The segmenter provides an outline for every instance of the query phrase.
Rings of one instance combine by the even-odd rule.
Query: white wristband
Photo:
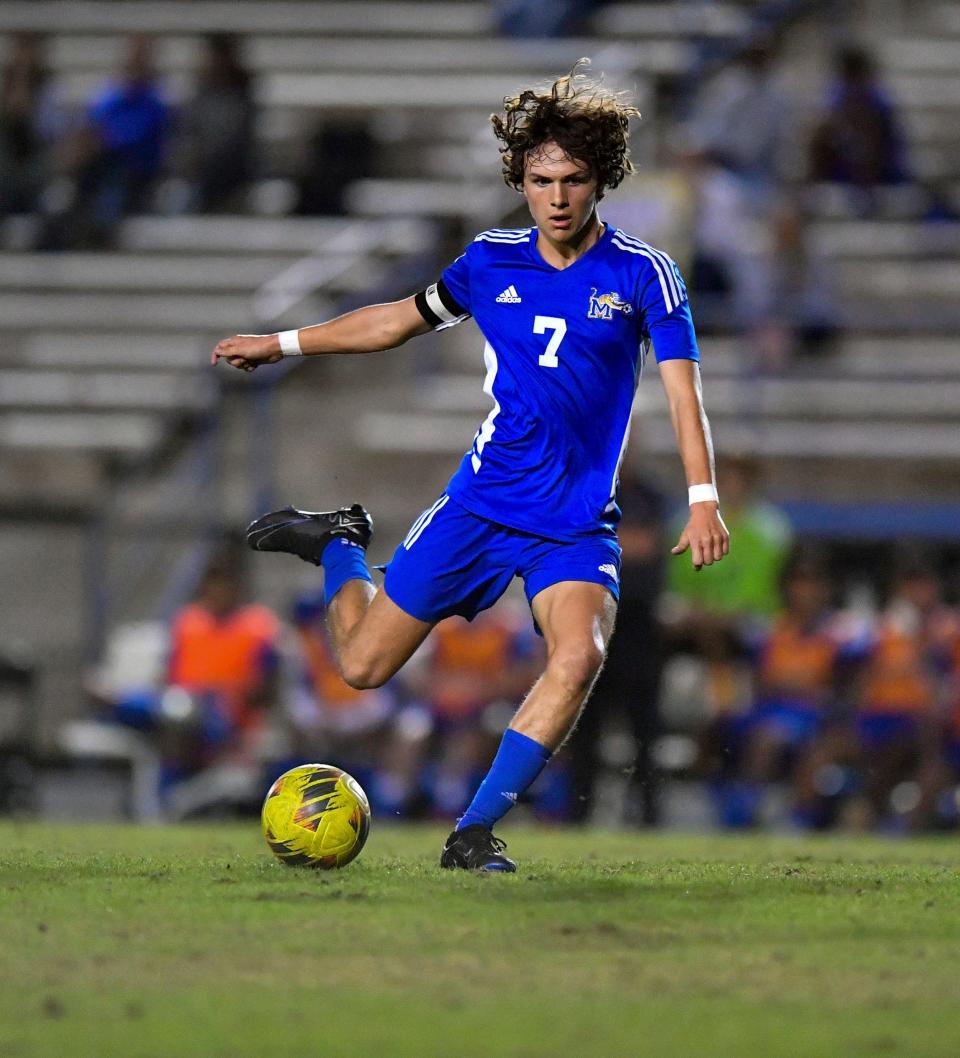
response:
[[[279,332],[278,335],[281,351],[283,356],[302,356],[303,352],[300,345],[299,338],[299,331],[295,329]]]
[[[688,501],[690,505],[702,502],[719,502],[718,493],[714,484],[699,484],[698,485],[690,486],[688,490]]]

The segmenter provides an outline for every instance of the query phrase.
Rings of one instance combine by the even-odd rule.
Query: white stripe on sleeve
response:
[[[663,251],[651,246],[636,238],[629,236],[618,230],[615,236],[623,243],[629,244],[648,252],[661,262],[665,273],[674,299],[677,306],[684,300],[674,270],[674,264],[671,258]]]
[[[640,240],[626,235],[618,230],[617,235],[623,242],[634,245],[641,249],[646,250],[659,260],[663,266],[666,275],[676,304],[679,305],[683,300],[674,270],[673,260],[663,251],[649,245]]]
[[[657,274],[668,314],[678,306],[672,303],[672,293],[670,285],[665,275],[661,262],[648,251],[620,242],[616,235],[611,242],[622,250],[642,256],[651,261]]]

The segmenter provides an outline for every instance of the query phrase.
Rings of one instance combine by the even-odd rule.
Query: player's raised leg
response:
[[[616,617],[616,600],[602,584],[566,580],[552,585],[537,594],[532,601],[532,610],[547,643],[548,657],[546,669],[528,694],[503,737],[493,764],[454,832],[449,836],[441,858],[441,866],[498,871],[515,871],[516,865],[503,854],[504,843],[492,835],[492,827],[503,817],[538,776],[571,731],[602,666]]]
[[[357,690],[379,687],[388,680],[405,664],[428,635],[434,625],[411,616],[393,602],[386,593],[365,580],[356,579],[347,581],[327,605],[328,626],[333,640],[341,673],[345,681]]]
[[[363,689],[381,686],[397,672],[423,641],[433,625],[409,615],[374,587],[366,561],[365,551],[372,537],[373,523],[368,513],[358,503],[350,507],[326,512],[308,512],[289,507],[261,516],[248,526],[246,536],[249,546],[255,550],[291,553],[324,569],[324,594],[329,627],[342,677],[351,687]]]

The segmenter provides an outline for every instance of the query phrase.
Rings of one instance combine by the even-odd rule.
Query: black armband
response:
[[[468,317],[469,313],[453,298],[442,279],[415,295],[415,305],[423,318],[433,329],[454,324]]]

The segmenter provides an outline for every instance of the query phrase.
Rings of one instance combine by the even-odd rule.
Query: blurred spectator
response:
[[[771,207],[778,188],[790,174],[791,153],[796,137],[796,106],[794,98],[783,83],[777,64],[777,50],[773,39],[769,37],[754,41],[741,55],[737,63],[706,83],[685,132],[694,150],[711,158],[717,164],[743,181],[755,209],[765,210]]]
[[[928,824],[933,814],[940,775],[940,753],[951,636],[956,626],[953,616],[941,603],[939,580],[930,565],[915,558],[900,568],[889,605],[881,618],[867,657],[858,696],[852,755],[863,770],[863,792],[850,803],[846,820],[859,828],[891,819],[891,807],[900,813],[902,824],[912,827]],[[891,792],[902,784],[907,784],[901,804],[891,806]]]
[[[949,646],[948,659],[949,665],[947,687],[949,705],[944,734],[943,766],[939,780],[938,816],[941,821],[957,824],[960,820],[960,613],[953,612],[951,626],[947,631]]]
[[[299,730],[316,741],[325,737],[349,737],[378,728],[392,711],[392,695],[385,688],[363,691],[354,690],[345,683],[337,670],[335,658],[326,630],[325,613],[321,596],[311,594],[298,599],[294,608],[293,619],[298,651],[299,672],[293,688],[291,709]]]
[[[289,710],[294,729],[294,761],[329,758],[354,775],[366,790],[375,809],[386,814],[406,814],[416,794],[418,768],[427,731],[426,725],[399,709],[394,685],[358,692],[347,685],[338,672],[326,626],[322,595],[310,594],[297,599],[293,615],[297,651],[294,681],[290,692]]]
[[[680,169],[693,205],[692,237],[693,251],[689,283],[705,332],[741,332],[746,338],[744,367],[775,371],[787,365],[795,352],[817,352],[837,331],[839,315],[835,299],[836,274],[831,261],[811,243],[801,209],[784,195],[757,196],[752,184],[721,164],[712,154],[687,147],[680,157]]]
[[[173,619],[166,691],[161,709],[168,780],[188,775],[226,755],[246,759],[257,757],[258,740],[277,698],[279,621],[265,606],[243,603],[244,585],[241,567],[231,556],[214,560],[204,573],[194,601],[183,608]]]
[[[889,605],[861,644],[850,645],[861,658],[859,679],[850,682],[855,689],[850,723],[827,732],[815,750],[811,772],[816,793],[844,797],[841,820],[853,829],[866,829],[878,824],[900,830],[927,827],[935,820],[939,794],[948,780],[941,751],[946,737],[949,754],[949,699],[953,654],[958,637],[958,616],[942,604],[938,577],[924,559],[913,556],[900,563]]]
[[[309,140],[298,186],[298,195],[295,213],[302,215],[344,215],[347,211],[346,192],[352,182],[371,175],[374,167],[375,143],[367,122],[343,119],[335,121],[324,121]]]
[[[697,299],[698,319],[706,330],[747,330],[765,318],[772,301],[772,286],[769,264],[770,246],[764,219],[757,215],[746,184],[707,151],[689,142],[682,147],[679,165],[693,204],[692,225],[693,258],[689,276],[691,295]]]
[[[681,167],[694,199],[694,255],[689,282],[701,309],[698,316],[707,329],[744,331],[757,367],[777,370],[787,364],[797,347],[810,352],[835,331],[837,314],[833,301],[828,262],[815,255],[808,242],[802,215],[789,192],[801,159],[797,157],[797,104],[778,72],[776,42],[770,35],[752,43],[734,66],[707,82],[691,117],[682,130]]]
[[[835,296],[839,283],[834,261],[815,245],[809,236],[809,229],[802,211],[792,205],[786,204],[771,218],[774,252],[770,265],[770,288],[772,303],[762,335],[756,346],[760,365],[775,368],[787,366],[793,354],[820,354],[829,351],[840,330],[841,313]]]
[[[84,121],[67,146],[66,171],[74,183],[73,198],[66,210],[49,218],[40,244],[47,249],[105,246],[119,221],[132,210],[144,208],[164,162],[170,123],[170,110],[162,95],[153,70],[152,40],[140,34],[129,37],[123,75],[117,82],[107,85],[88,106]]]
[[[843,183],[862,188],[901,183],[908,179],[904,142],[893,103],[879,81],[874,60],[864,48],[850,44],[838,50],[834,60],[835,81],[830,89],[824,118],[813,135],[810,151],[810,173],[813,180]]]
[[[524,615],[505,600],[492,610],[482,612],[470,623],[456,616],[438,623],[426,645],[428,653],[417,691],[432,715],[433,739],[429,762],[424,765],[423,779],[430,805],[442,817],[462,813],[482,778],[507,723],[538,672],[540,647]]]
[[[740,779],[722,789],[721,818],[726,825],[750,825],[757,821],[765,784],[787,778],[793,789],[794,821],[803,826],[818,824],[817,763],[811,751],[825,726],[835,719],[845,642],[842,627],[831,607],[831,584],[822,560],[814,554],[800,552],[790,559],[782,575],[783,609],[769,629],[757,637],[754,644],[754,706],[745,721]]]
[[[623,515],[618,531],[622,554],[620,582],[621,594],[616,626],[602,672],[567,747],[571,757],[572,799],[571,821],[584,822],[589,819],[602,766],[598,750],[603,727],[622,715],[635,742],[635,760],[629,772],[624,809],[625,822],[655,826],[659,819],[659,784],[651,749],[659,733],[658,695],[661,664],[661,634],[656,612],[665,574],[664,497],[636,471],[628,454],[621,469],[619,500]]]
[[[750,705],[749,643],[780,609],[780,576],[790,548],[792,531],[783,513],[758,497],[759,466],[751,457],[727,457],[718,463],[718,483],[723,516],[731,534],[731,553],[720,563],[695,572],[689,560],[674,559],[668,565],[668,589],[660,609],[672,658],[665,673],[665,690],[669,695],[686,678],[689,657],[697,659],[702,689],[700,696],[706,717],[699,730],[699,772],[711,781],[722,782],[737,774],[739,763],[736,753],[744,714]],[[672,528],[671,539],[675,539],[683,522],[679,520]]]
[[[15,812],[23,814],[28,813],[34,804],[35,758],[38,751],[37,664],[32,657],[6,645],[0,655],[0,817]]]
[[[203,57],[195,90],[182,112],[181,131],[185,175],[191,187],[193,208],[201,212],[217,211],[235,206],[238,193],[244,189],[254,173],[254,130],[255,105],[251,77],[242,62],[239,39],[231,34],[217,33],[205,37]]]
[[[37,206],[39,196],[49,176],[50,151],[55,138],[62,133],[63,118],[49,85],[49,79],[44,60],[44,45],[41,37],[30,32],[13,35],[11,53],[0,84],[0,216],[15,212],[32,212]]]
[[[718,461],[717,476],[723,519],[737,545],[721,563],[696,571],[690,562],[675,560],[670,563],[668,585],[677,606],[677,619],[693,626],[694,631],[719,625],[728,629],[743,620],[771,617],[779,608],[779,578],[790,547],[792,533],[787,518],[777,507],[761,498],[759,493],[761,477],[759,463],[751,456],[728,456]],[[682,526],[686,512],[676,524]]]

